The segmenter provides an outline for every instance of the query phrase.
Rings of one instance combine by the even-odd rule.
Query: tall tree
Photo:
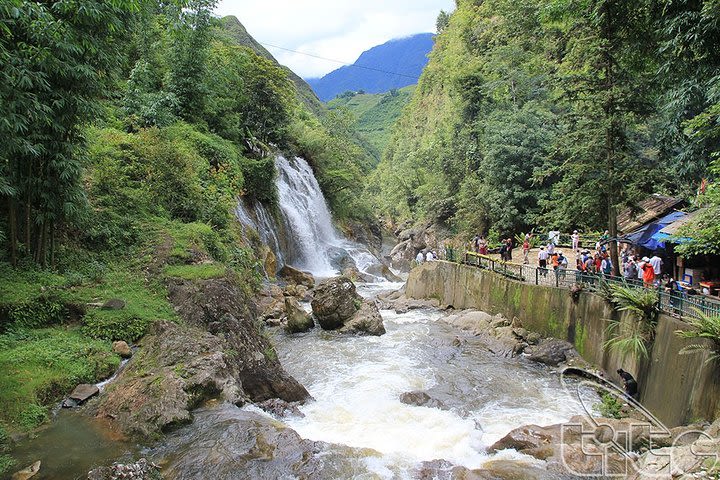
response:
[[[611,239],[609,249],[615,274],[619,272],[617,249],[617,209],[632,204],[650,191],[646,175],[648,160],[638,148],[639,123],[652,112],[652,76],[654,72],[653,52],[654,40],[649,6],[644,2],[628,2],[621,0],[561,0],[552,3],[551,17],[553,28],[560,28],[565,39],[565,47],[559,67],[560,89],[569,106],[564,132],[558,147],[563,160],[560,174],[563,180],[555,186],[555,202],[568,204],[555,207],[559,212],[568,213],[567,205],[586,205],[603,218]]]
[[[119,53],[128,22],[139,9],[141,0],[92,0],[35,2],[24,0],[11,0],[0,4],[0,58],[4,67],[0,70],[0,132],[4,140],[0,145],[0,193],[5,201],[12,262],[17,261],[21,244],[26,255],[43,264],[54,251],[54,234],[59,223],[78,214],[85,202],[80,180],[79,146],[83,143],[77,127],[96,113],[96,99],[101,96],[120,57]]]

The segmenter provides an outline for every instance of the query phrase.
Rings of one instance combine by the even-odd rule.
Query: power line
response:
[[[264,46],[278,49],[310,57],[332,62],[340,64],[344,66],[359,68],[382,73],[399,76],[413,79],[418,81],[420,77],[394,72],[388,71],[371,67],[365,66],[343,61],[331,59],[313,54],[290,49],[283,47],[263,42],[257,42]]]

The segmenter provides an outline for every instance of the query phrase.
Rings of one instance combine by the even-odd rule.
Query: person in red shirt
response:
[[[646,287],[652,286],[655,280],[655,273],[654,268],[647,258],[643,258],[642,271],[643,269],[643,282]]]

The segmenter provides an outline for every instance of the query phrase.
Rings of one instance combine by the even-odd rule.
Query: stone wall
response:
[[[660,315],[655,339],[648,359],[633,358],[630,354],[624,358],[618,352],[610,352],[602,347],[606,340],[607,319],[619,319],[623,322],[633,321],[629,315],[614,311],[603,298],[583,291],[575,301],[571,296],[569,289],[540,286],[518,282],[475,267],[439,261],[424,264],[412,271],[406,284],[406,295],[411,298],[435,298],[443,305],[451,305],[457,309],[473,308],[493,314],[501,314],[511,319],[516,316],[527,329],[572,342],[585,359],[611,373],[611,377],[620,383],[614,372],[619,368],[632,372],[638,380],[640,387],[640,401],[663,422],[670,427],[701,419],[712,420],[720,415],[720,370],[715,364],[704,364],[707,354],[679,355],[679,351],[686,345],[699,342],[679,338],[674,331],[688,328],[684,322],[667,315]]]

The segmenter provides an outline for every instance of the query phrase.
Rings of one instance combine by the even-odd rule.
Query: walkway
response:
[[[480,255],[473,252],[466,252],[462,259],[457,259],[462,263],[491,271],[520,282],[559,288],[578,285],[588,291],[597,291],[603,283],[609,282],[628,287],[657,291],[658,297],[658,307],[662,312],[679,317],[698,317],[698,311],[710,316],[720,316],[720,301],[710,298],[705,295],[689,295],[684,292],[666,292],[661,287],[650,289],[646,288],[642,282],[616,277],[584,273],[576,270],[562,270],[545,269],[538,267],[510,262],[503,262],[484,255]]]

